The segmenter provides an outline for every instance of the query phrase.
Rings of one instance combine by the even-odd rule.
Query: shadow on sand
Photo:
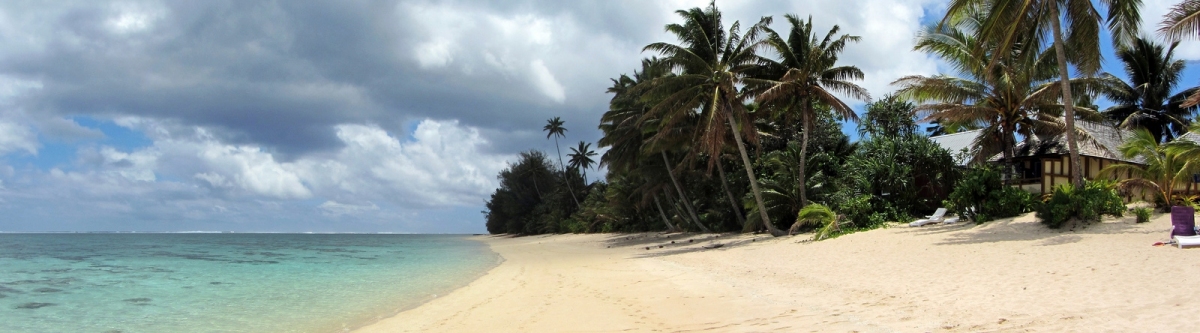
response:
[[[661,257],[687,253],[728,249],[751,243],[774,238],[766,234],[742,234],[732,233],[712,234],[690,233],[642,233],[640,234],[623,234],[613,235],[605,240],[604,244],[609,248],[632,248],[642,253],[633,254],[633,258],[642,258]]]
[[[1105,217],[1100,223],[1078,224],[1057,229],[1050,229],[1039,222],[1032,212],[1018,217],[987,222],[980,224],[969,222],[947,225],[936,225],[921,227],[898,227],[908,229],[899,232],[925,236],[944,235],[944,240],[934,244],[941,245],[976,244],[1015,241],[1041,241],[1037,246],[1050,246],[1074,243],[1083,240],[1082,235],[1109,234],[1126,234],[1135,233],[1150,234],[1160,232],[1138,228],[1132,216],[1118,217]]]

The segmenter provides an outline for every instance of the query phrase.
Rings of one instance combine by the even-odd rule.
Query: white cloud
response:
[[[28,127],[20,124],[3,120],[0,120],[0,155],[18,151],[24,151],[30,154],[37,154],[40,145],[38,142],[36,134]]]
[[[303,184],[290,163],[278,163],[271,154],[264,152],[261,148],[253,146],[238,146],[221,144],[217,142],[208,141],[195,146],[197,154],[210,170],[223,177],[227,177],[233,183],[244,189],[256,194],[277,198],[296,199],[309,198],[312,194],[310,190]]]
[[[327,214],[336,216],[345,215],[352,215],[372,211],[378,211],[379,207],[373,203],[367,202],[369,203],[358,205],[341,203],[334,201],[327,201],[318,206],[321,209]]]
[[[478,129],[460,126],[457,121],[424,120],[418,123],[409,140],[403,140],[375,125],[347,124],[337,126],[334,131],[345,146],[335,153],[304,156],[289,162],[281,162],[271,153],[253,145],[238,145],[223,143],[203,128],[187,128],[142,118],[123,118],[118,122],[145,132],[155,141],[151,146],[127,153],[106,146],[91,154],[97,169],[137,181],[153,181],[166,175],[237,196],[258,196],[275,199],[325,198],[340,202],[355,201],[389,202],[402,207],[441,207],[478,205],[497,186],[495,176],[511,156],[486,153],[488,141],[481,136]]]
[[[542,93],[556,102],[561,103],[565,102],[565,93],[564,89],[541,59],[537,59],[532,62],[530,66],[532,73],[534,83]]]
[[[142,32],[152,29],[154,25],[163,15],[161,9],[149,7],[145,4],[120,3],[112,6],[113,13],[105,23],[106,27],[114,33],[121,34],[128,34]]]
[[[1158,30],[1161,26],[1165,14],[1180,0],[1143,0],[1143,5],[1141,13],[1143,35],[1148,36],[1158,37]],[[1200,36],[1193,36],[1181,42],[1175,51],[1175,58],[1181,60],[1200,60]]]
[[[575,26],[569,18],[541,16],[529,13],[506,15],[484,11],[480,8],[444,4],[404,3],[398,6],[398,11],[409,17],[419,33],[418,42],[410,52],[413,58],[422,69],[429,70],[457,66],[458,72],[467,75],[489,75],[478,71],[474,64],[486,65],[493,71],[509,79],[515,78],[525,82],[551,100],[561,104],[566,100],[566,90],[555,74],[573,61],[565,59],[549,64],[545,59],[562,56],[561,51],[569,43],[576,41],[563,38],[575,34]]]
[[[158,157],[156,153],[145,151],[140,151],[132,153],[127,153],[121,152],[111,147],[104,147],[99,150],[99,155],[103,160],[104,165],[103,168],[112,170],[110,172],[132,181],[153,182],[157,179],[154,171]]]
[[[347,195],[391,201],[406,206],[461,206],[478,204],[497,186],[494,176],[504,167],[507,156],[484,153],[488,141],[481,137],[477,129],[460,127],[457,121],[422,120],[417,126],[410,141],[403,142],[379,127],[364,125],[342,125],[337,127],[337,136],[347,145],[332,159],[305,158],[300,161],[303,177],[322,193],[332,196]]]

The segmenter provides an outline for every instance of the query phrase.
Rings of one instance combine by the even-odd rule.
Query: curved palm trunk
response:
[[[752,191],[755,198],[759,213],[765,227],[774,236],[782,236],[786,234],[774,226],[765,210],[766,206],[762,199],[760,190],[757,183],[757,180],[753,173],[751,161],[749,159],[737,125],[731,113],[726,113],[727,119],[730,126],[741,157],[750,182]]]
[[[1055,50],[1060,72],[1062,88],[1062,94],[1064,110],[1064,119],[1066,127],[1066,137],[1068,145],[1072,175],[1072,183],[1075,188],[1081,188],[1083,184],[1083,172],[1075,132],[1073,102],[1072,93],[1069,80],[1069,75],[1063,42],[1062,31],[1060,19],[1057,6],[1051,6],[1054,18],[1052,26]]]
[[[680,208],[680,204],[677,204],[676,200],[672,197],[669,190],[664,189],[665,196],[669,206],[676,211],[676,215],[681,217],[681,219],[693,225],[695,225],[703,231],[707,230],[698,220],[694,220],[683,211],[687,208]]]
[[[704,232],[706,233],[710,232],[708,228],[703,225],[697,215],[694,208],[682,189],[671,169],[671,164],[667,156],[664,151],[660,152],[661,156],[664,161],[664,166],[667,170],[669,176],[680,197],[680,201],[682,201],[685,207],[692,218],[694,223]]]
[[[811,111],[812,113],[811,107],[808,107],[803,114],[802,124],[803,128],[802,139],[802,146],[800,159],[798,181],[799,179],[799,194],[801,207],[806,207],[808,203],[806,195],[806,168],[807,150],[809,139],[809,134],[811,130]]]
[[[570,184],[569,176],[561,158],[561,153],[557,139],[555,135],[556,151],[558,154],[558,158],[560,162],[560,166],[564,173],[564,182],[568,188],[569,193],[573,200],[576,204],[577,208],[581,208],[581,204],[576,197],[574,192]]]
[[[660,203],[660,201],[656,193],[653,197],[656,207],[664,223],[667,227],[667,232],[678,232],[677,227],[671,224],[664,211]]]
[[[720,160],[716,164],[719,175],[722,183],[721,184],[723,189],[727,195],[728,198],[733,209],[734,214],[738,221],[739,225],[744,227],[746,223],[741,211],[740,210],[737,203],[738,202],[735,197],[730,190],[728,184],[726,176],[721,165]]]

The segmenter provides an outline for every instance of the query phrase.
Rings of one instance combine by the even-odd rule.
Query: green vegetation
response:
[[[612,78],[610,107],[600,118],[597,150],[604,150],[597,164],[589,142],[578,142],[564,164],[560,153],[558,168],[542,152],[528,151],[499,175],[501,184],[487,204],[488,231],[493,233],[630,232],[644,231],[765,232],[777,235],[814,232],[816,241],[926,215],[941,206],[978,223],[1034,211],[1048,227],[1058,228],[1073,220],[1092,223],[1104,214],[1119,215],[1125,210],[1119,195],[1146,188],[1158,193],[1160,205],[1191,204],[1174,192],[1200,165],[1200,143],[1170,139],[1180,137],[1200,98],[1195,88],[1173,92],[1184,64],[1172,59],[1173,48],[1136,38],[1139,0],[1100,1],[1109,10],[1103,17],[1096,15],[1096,3],[1083,0],[1050,1],[952,0],[944,19],[918,35],[914,48],[945,60],[954,73],[906,76],[894,82],[898,92],[875,100],[858,84],[865,76],[855,65],[840,63],[842,50],[861,39],[832,25],[827,31],[796,14],[783,15],[779,25],[767,16],[746,27],[735,21],[727,26],[716,4],[677,11],[678,21],[664,27],[674,41],[651,43],[642,50],[651,54],[631,73]],[[1066,151],[1075,169],[1066,174],[1080,176],[1079,144],[1097,145],[1085,131],[1073,129],[1078,119],[1138,130],[1119,149],[1126,159],[1145,162],[1141,164],[1111,164],[1102,172],[1136,174],[1133,180],[1081,182],[1055,188],[1043,204],[1034,195],[1007,183],[1005,173],[1012,173],[1021,143],[1065,136]],[[982,130],[968,151],[970,167],[960,167],[950,153],[923,133],[951,133],[974,129]],[[1099,70],[1098,40],[1102,22],[1107,24],[1118,45],[1118,57],[1125,65],[1128,82]],[[1191,16],[1179,16],[1167,32],[1176,38],[1199,31]],[[563,121],[555,116],[542,128],[556,141],[566,133]],[[603,180],[587,184],[587,170],[594,166],[608,171]],[[1092,101],[1101,96],[1116,104],[1101,114]],[[856,142],[840,130],[845,123],[858,123]],[[868,102],[860,115],[843,98]],[[923,132],[917,122],[931,123]],[[1200,124],[1191,128],[1200,135]]]
[[[1033,210],[1037,204],[1032,194],[1018,188],[1003,185],[1000,169],[994,166],[978,166],[967,171],[955,186],[955,190],[951,193],[945,203],[948,210],[979,223],[1001,218],[1013,217]]]
[[[1116,191],[1116,183],[1106,180],[1085,182],[1084,188],[1077,188],[1066,184],[1056,187],[1049,199],[1038,207],[1036,215],[1048,227],[1056,229],[1068,224],[1072,220],[1082,223],[1090,223],[1099,222],[1102,215],[1122,216],[1125,209],[1124,203]]]
[[[1136,177],[1123,180],[1118,183],[1122,189],[1128,192],[1136,190],[1145,190],[1154,194],[1156,206],[1168,209],[1172,205],[1190,205],[1189,201],[1178,192],[1174,190],[1187,181],[1200,169],[1194,158],[1186,158],[1190,155],[1196,155],[1187,148],[1196,145],[1192,143],[1178,143],[1175,149],[1169,149],[1167,145],[1160,145],[1156,136],[1147,129],[1138,129],[1119,149],[1126,158],[1136,158],[1141,160],[1143,164],[1115,164],[1102,169],[1101,174],[1117,174],[1125,172]]]
[[[1136,223],[1142,223],[1149,222],[1152,213],[1152,209],[1145,207],[1133,208],[1133,212],[1136,217]]]

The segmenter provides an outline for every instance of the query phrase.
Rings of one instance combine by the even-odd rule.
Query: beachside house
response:
[[[1064,133],[1049,137],[1034,137],[1017,144],[1012,161],[1014,169],[1009,178],[1009,183],[1035,194],[1049,193],[1059,184],[1069,184],[1073,176],[1068,147]],[[1117,163],[1130,163],[1141,164],[1138,160],[1124,158],[1118,149],[1125,139],[1132,135],[1130,131],[1119,129],[1110,125],[1076,120],[1076,127],[1087,135],[1077,135],[1080,155],[1083,166],[1083,177],[1090,180],[1098,178],[1103,167]],[[1115,179],[1128,179],[1131,175],[1115,175]],[[994,156],[991,161],[1000,162],[1001,156]]]
[[[1016,145],[1011,168],[1005,176],[1009,184],[1035,194],[1043,194],[1052,192],[1055,186],[1070,183],[1072,176],[1071,163],[1064,133],[1052,136],[1027,138]],[[1104,167],[1117,163],[1141,163],[1137,160],[1124,158],[1117,148],[1131,135],[1131,131],[1118,129],[1110,125],[1077,120],[1076,127],[1087,135],[1078,135],[1081,160],[1085,179],[1097,179]],[[980,131],[969,131],[930,138],[952,152],[970,149]],[[998,154],[988,159],[989,163],[1002,163],[1002,155]],[[1127,179],[1132,175],[1127,174],[1110,176],[1116,179]],[[969,160],[958,161],[965,165]]]

